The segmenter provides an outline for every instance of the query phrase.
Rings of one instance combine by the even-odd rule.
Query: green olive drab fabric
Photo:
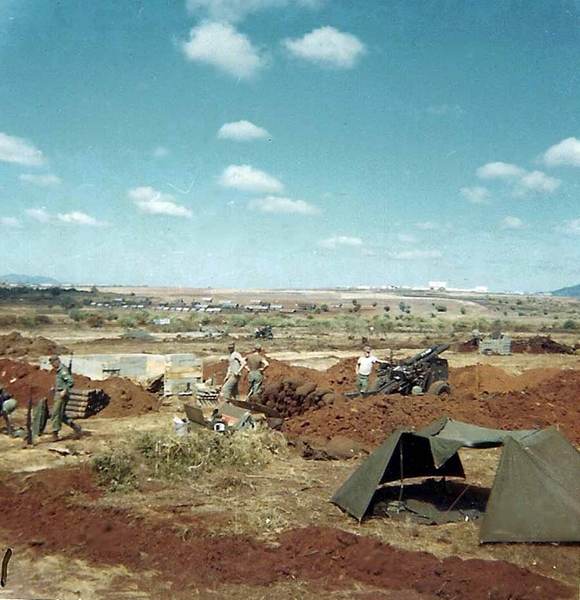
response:
[[[465,476],[458,451],[461,447],[474,448],[504,447],[502,455],[487,505],[480,534],[480,542],[580,542],[580,452],[553,427],[544,430],[508,431],[488,429],[444,418],[433,423],[418,433],[400,430],[393,434],[363,462],[332,497],[330,501],[361,521],[367,512],[380,485],[390,482],[426,476]]]
[[[330,500],[361,521],[364,516],[378,486],[384,483],[410,478],[428,476],[449,476],[464,477],[464,471],[457,451],[462,443],[446,440],[440,440],[412,432],[399,430],[393,434],[379,447],[367,459],[347,480]]]
[[[580,542],[580,452],[552,426],[520,440],[507,437],[489,499],[480,533],[480,542]]]

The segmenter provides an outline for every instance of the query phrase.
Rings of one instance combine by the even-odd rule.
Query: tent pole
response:
[[[404,482],[403,471],[403,444],[401,439],[399,444],[400,464],[400,480],[401,482],[398,502],[397,513],[399,513],[401,509],[403,493]]]

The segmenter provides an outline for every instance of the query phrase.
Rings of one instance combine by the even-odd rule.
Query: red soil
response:
[[[503,429],[531,429],[556,425],[573,443],[580,444],[580,370],[534,369],[517,377],[511,376],[496,367],[479,365],[451,370],[450,381],[454,391],[447,397],[425,396],[376,395],[362,399],[344,400],[317,410],[310,410],[285,422],[284,430],[290,437],[323,438],[328,440],[337,435],[346,436],[363,444],[368,449],[374,448],[397,428],[417,430],[443,415],[482,426]]]
[[[6,335],[0,335],[0,355],[11,358],[22,358],[26,357],[36,361],[39,357],[54,354],[68,354],[69,350],[65,346],[61,346],[54,342],[46,338],[40,336],[34,337],[27,337],[23,336],[18,332],[13,332]]]
[[[73,373],[75,380],[75,388],[86,390],[93,389],[103,389],[111,398],[110,404],[98,415],[105,417],[118,417],[139,415],[158,408],[159,400],[157,396],[148,392],[138,385],[124,378],[115,377],[102,381],[93,381],[86,377]],[[31,396],[34,403],[44,397],[52,399],[50,388],[54,386],[55,376],[54,372],[42,370],[35,366],[6,359],[0,359],[0,380],[3,384],[7,392],[14,396],[22,405],[26,404]]]
[[[142,584],[154,598],[186,599],[222,583],[264,586],[291,580],[308,581],[312,589],[350,590],[361,584],[382,591],[392,590],[400,593],[396,598],[487,599],[551,600],[574,597],[574,590],[556,581],[502,561],[465,560],[455,557],[440,559],[428,553],[399,550],[377,540],[331,528],[313,527],[290,530],[278,535],[274,545],[243,536],[214,536],[205,531],[202,524],[173,510],[165,514],[133,515],[121,509],[101,508],[92,503],[100,494],[94,490],[91,471],[85,470],[59,470],[58,475],[48,478],[41,473],[20,476],[3,474],[0,484],[3,517],[2,526],[16,552],[30,546],[44,553],[63,553],[73,558],[81,558],[93,564],[123,565],[131,571],[154,570],[160,575],[152,580],[145,578]],[[22,519],[22,505],[33,518]]]

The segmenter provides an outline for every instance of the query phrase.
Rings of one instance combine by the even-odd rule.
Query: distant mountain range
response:
[[[6,275],[0,275],[0,283],[31,285],[53,285],[58,286],[62,284],[53,278],[40,276],[31,276],[19,274],[8,274]]]
[[[557,290],[550,292],[554,296],[579,297],[580,297],[580,284],[577,285],[568,287],[564,287]]]

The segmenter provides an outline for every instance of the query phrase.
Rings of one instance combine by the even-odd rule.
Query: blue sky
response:
[[[50,276],[69,283],[236,287],[314,287],[356,285],[420,285],[441,279],[456,287],[488,286],[490,290],[542,291],[580,283],[580,2],[576,0],[362,0],[98,0],[0,0],[0,222],[2,229],[0,272]]]

